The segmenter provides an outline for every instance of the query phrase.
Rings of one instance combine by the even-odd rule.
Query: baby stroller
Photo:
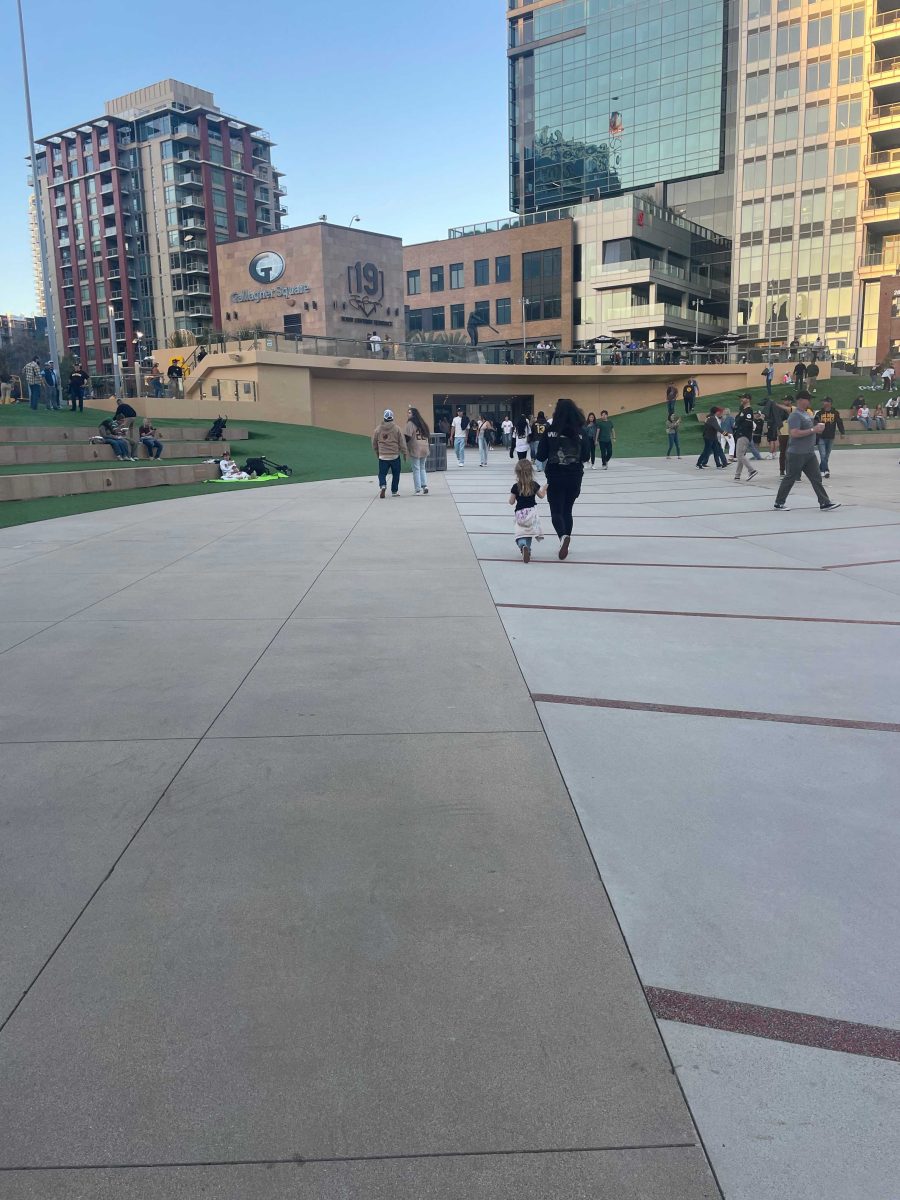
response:
[[[292,477],[292,468],[286,464],[279,464],[265,456],[258,456],[247,459],[244,469],[248,474],[262,475],[273,474],[281,474]]]

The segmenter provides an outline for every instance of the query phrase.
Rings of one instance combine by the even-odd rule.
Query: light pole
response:
[[[522,311],[522,331],[523,353],[523,366],[526,362],[527,348],[526,325],[526,299],[523,295],[521,299]]]
[[[122,399],[122,384],[121,371],[117,347],[117,340],[115,324],[116,316],[112,305],[108,305],[108,317],[111,346],[114,388],[115,396],[117,400]]]
[[[135,387],[136,397],[140,399],[142,392],[142,374],[141,369],[142,347],[144,335],[143,332],[137,331],[133,339],[134,357]]]
[[[700,309],[702,302],[699,297],[692,302],[695,309],[695,339],[694,346],[695,362],[699,362],[700,345],[699,344],[699,321]]]
[[[43,209],[43,201],[37,168],[37,157],[34,136],[22,5],[21,0],[17,0],[17,5],[23,78],[23,85],[27,122],[32,181],[34,190],[42,275],[42,287],[47,323],[47,331],[50,356],[59,375],[61,367],[56,339],[53,304]],[[61,388],[62,383],[60,374],[59,384]]]
[[[354,215],[349,223],[348,227],[351,228],[356,223],[362,222],[359,215]]]

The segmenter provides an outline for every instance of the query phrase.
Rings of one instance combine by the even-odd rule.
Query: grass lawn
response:
[[[286,486],[292,483],[375,474],[376,466],[369,438],[303,426],[251,421],[234,421],[234,425],[247,428],[250,435],[247,440],[228,443],[238,462],[249,456],[262,455],[291,466],[294,472],[290,480],[256,484],[215,485],[207,483],[167,485],[126,492],[100,493],[7,502],[0,506],[0,528],[62,516],[232,489]],[[32,411],[27,405],[0,406],[0,426],[42,425],[84,428],[86,439],[109,413],[99,410],[87,410],[83,413]],[[127,464],[103,463],[34,465],[0,469],[6,472],[34,472],[87,469],[91,467],[116,469]],[[160,420],[154,422],[162,433],[167,425],[197,427],[199,440],[209,428],[210,420]],[[222,443],[210,443],[210,457],[214,456]],[[163,462],[183,462],[173,454]],[[167,448],[174,451],[178,445],[174,442]]]

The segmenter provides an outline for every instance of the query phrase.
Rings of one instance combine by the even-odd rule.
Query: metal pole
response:
[[[34,191],[42,274],[42,286],[47,323],[47,331],[50,357],[59,376],[61,367],[57,346],[52,297],[43,208],[43,199],[37,169],[37,159],[34,135],[22,4],[21,0],[17,0],[17,8],[20,36],[24,97],[25,101],[32,179]],[[60,391],[62,387],[61,375],[59,381]]]
[[[526,299],[523,295],[521,299],[522,307],[522,328],[523,350],[523,365],[525,365],[527,350],[526,323]]]
[[[697,361],[697,357],[699,354],[699,321],[700,301],[698,297],[695,301],[695,361]]]
[[[111,347],[113,369],[114,389],[116,399],[122,399],[122,385],[121,372],[118,353],[117,352],[117,343],[115,325],[115,314],[111,303],[108,307],[108,317]]]

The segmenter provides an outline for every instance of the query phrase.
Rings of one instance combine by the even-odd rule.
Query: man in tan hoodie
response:
[[[388,470],[392,474],[391,492],[392,496],[398,495],[401,466],[401,458],[405,461],[407,457],[407,448],[405,436],[394,421],[394,415],[391,409],[385,409],[382,422],[376,427],[372,437],[372,446],[379,459],[379,476],[380,498],[385,498]]]

